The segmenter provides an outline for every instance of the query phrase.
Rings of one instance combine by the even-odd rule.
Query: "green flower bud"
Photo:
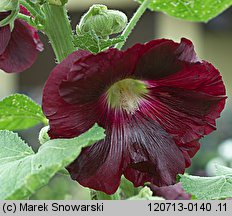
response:
[[[149,188],[146,186],[142,189],[141,190],[139,193],[140,198],[147,198],[151,197],[153,193],[150,189],[151,188]]]
[[[152,196],[153,194],[153,193],[150,189],[149,187],[145,186],[146,187],[142,188],[138,194],[139,195],[134,196],[129,198],[128,200],[165,200],[161,197]]]
[[[16,18],[19,12],[19,0],[1,0],[0,5],[0,27],[7,25],[13,22]],[[6,16],[3,14],[7,12],[9,12],[10,13],[6,15]]]
[[[90,7],[90,8],[86,14],[84,14],[80,21],[79,26],[77,26],[77,33],[80,34],[93,30],[96,34],[99,37],[104,38],[108,38],[109,35],[121,32],[126,26],[127,22],[127,17],[124,13],[117,10],[108,10],[106,6],[97,4]]]
[[[39,136],[39,141],[41,145],[45,143],[50,140],[50,138],[48,134],[49,128],[49,126],[47,126],[43,127],[40,131]]]

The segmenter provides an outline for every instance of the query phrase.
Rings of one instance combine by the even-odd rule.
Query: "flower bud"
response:
[[[83,15],[77,28],[77,33],[80,34],[93,30],[97,35],[98,36],[102,38],[108,38],[109,35],[121,32],[125,27],[127,23],[127,17],[124,13],[117,10],[108,10],[106,6],[104,5],[97,4],[92,6],[91,6],[87,13]]]
[[[50,138],[48,134],[49,128],[49,126],[47,126],[43,127],[40,131],[39,136],[39,141],[41,145],[45,143],[50,140]]]
[[[140,197],[142,198],[146,198],[151,197],[153,193],[150,189],[151,188],[149,188],[146,186],[142,189],[141,190],[139,193]]]
[[[4,26],[9,24],[15,20],[18,14],[19,10],[19,0],[1,0],[0,5],[0,27]]]
[[[139,195],[134,196],[128,199],[131,200],[165,200],[161,197],[152,196],[153,192],[146,186],[143,188],[142,188],[138,194]]]

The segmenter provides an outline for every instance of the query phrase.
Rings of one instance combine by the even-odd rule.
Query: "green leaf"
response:
[[[0,131],[0,183],[0,200],[11,199],[25,199],[41,187],[47,184],[48,182],[57,172],[65,167],[75,160],[80,153],[83,147],[87,147],[104,138],[104,130],[96,125],[94,125],[90,130],[76,138],[70,139],[58,139],[50,140],[40,147],[37,153],[34,153],[30,147],[26,145],[24,141],[15,133],[8,131]]]
[[[93,31],[89,31],[91,32],[84,33],[76,36],[74,40],[74,44],[77,48],[90,51],[91,52],[95,54],[104,50],[116,44],[124,41],[126,39],[122,36],[119,36],[115,38],[109,39],[100,39]]]
[[[114,194],[110,195],[106,194],[106,193],[99,191],[92,191],[92,199],[99,200],[120,200],[120,196],[121,190],[119,187],[118,189]]]
[[[215,167],[216,168],[215,172],[217,176],[224,175],[231,175],[232,177],[232,169],[228,167],[222,165],[216,164]]]
[[[120,188],[122,192],[122,196],[126,199],[134,196],[137,195],[142,188],[143,187],[134,187],[133,183],[125,178],[123,175],[121,178],[120,187]]]
[[[42,123],[47,124],[47,120],[42,111],[41,107],[25,95],[17,94],[15,94],[5,98],[1,101],[0,102],[0,130],[20,130],[29,128],[34,126],[42,122]]]
[[[150,5],[149,8],[154,11],[160,11],[165,13],[171,16],[185,20],[192,21],[202,22],[206,22],[215,17],[232,5],[232,0],[152,0]],[[145,0],[135,0],[139,2],[141,3]]]
[[[179,175],[180,177],[180,182],[182,182],[183,187],[186,192],[193,195],[197,198],[195,199],[204,200],[208,200],[215,199],[213,200],[223,199],[227,198],[232,197],[232,169],[223,166],[217,165],[216,167],[218,171],[217,176],[213,177],[203,177],[187,175]]]

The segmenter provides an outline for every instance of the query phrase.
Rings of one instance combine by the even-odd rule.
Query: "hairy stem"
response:
[[[73,38],[71,26],[67,15],[67,12],[64,6],[58,6],[46,4],[44,4],[45,19],[45,23],[44,30],[49,39],[55,53],[58,63],[59,63],[71,53],[76,50],[73,44]]]

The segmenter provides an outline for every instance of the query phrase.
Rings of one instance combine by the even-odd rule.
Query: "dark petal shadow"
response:
[[[124,173],[125,177],[129,180],[133,182],[135,186],[143,186],[145,182],[150,182],[156,185],[161,186],[165,186],[170,185],[175,183],[177,174],[184,172],[185,168],[185,160],[181,150],[177,146],[171,136],[165,131],[162,128],[158,123],[146,117],[142,113],[141,115],[137,113],[131,120],[128,126],[128,130],[124,131],[127,135],[127,149],[125,153],[124,160],[126,161]]]
[[[152,41],[144,45],[140,51],[140,58],[136,67],[135,76],[136,77],[146,80],[154,80],[169,76],[169,75],[174,74],[181,70],[185,63],[194,63],[198,61],[192,42],[184,38],[183,37],[180,44],[173,42],[174,41],[164,39]]]

